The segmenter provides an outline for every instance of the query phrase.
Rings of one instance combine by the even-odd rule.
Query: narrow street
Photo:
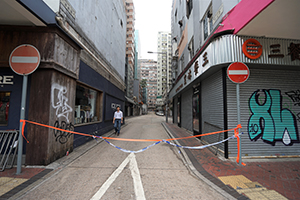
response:
[[[19,198],[22,199],[93,199],[225,199],[221,194],[215,191],[205,183],[193,176],[184,164],[180,157],[176,148],[163,143],[157,145],[137,154],[124,153],[118,149],[111,146],[105,142],[101,142],[93,148],[64,167],[56,173],[54,173],[47,179]],[[123,138],[146,139],[164,139],[169,137],[160,123],[166,118],[151,114],[126,119],[126,126],[122,128],[121,133],[119,137]],[[153,143],[154,142],[129,142],[110,140],[115,145],[128,150],[139,150]]]

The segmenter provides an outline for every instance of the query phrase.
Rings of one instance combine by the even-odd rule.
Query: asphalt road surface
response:
[[[64,199],[77,200],[104,199],[119,199],[123,200],[132,199],[210,199],[216,200],[226,198],[202,181],[195,177],[188,169],[182,160],[176,147],[163,143],[157,145],[137,154],[123,152],[118,149],[111,146],[105,142],[101,142],[66,165],[57,168],[50,176],[23,195],[19,199],[55,199],[59,200]],[[150,114],[126,119],[126,126],[122,128],[119,138],[150,139],[167,139],[168,135],[160,123],[166,119],[151,113]],[[122,148],[130,150],[139,150],[153,143],[154,142],[134,142],[109,140],[114,144]],[[88,143],[95,144],[95,140]]]

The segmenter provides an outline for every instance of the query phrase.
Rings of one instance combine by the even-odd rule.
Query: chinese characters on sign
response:
[[[191,73],[191,69],[189,69],[188,76],[188,80],[191,80],[192,76]]]
[[[176,90],[177,93],[183,86],[183,84],[181,84]]]
[[[299,57],[300,51],[300,44],[290,43],[290,44],[289,48],[288,46],[289,54],[287,54],[291,56],[291,61],[293,61],[297,59],[300,60],[300,55]]]
[[[203,67],[209,62],[207,58],[207,52],[205,52],[203,56],[203,62],[202,67]]]
[[[270,45],[270,54],[267,56],[270,58],[283,58],[284,56],[285,55],[281,54],[281,48],[280,50],[281,45],[279,44],[272,44],[274,45]]]
[[[250,59],[257,59],[262,55],[263,51],[263,46],[255,39],[248,39],[243,43],[242,50],[246,57],[247,57]],[[288,52],[289,52],[286,56],[291,56],[291,61],[298,60],[300,60],[300,43],[298,44],[292,42],[288,48]],[[285,56],[285,55],[281,53],[281,44],[272,44],[269,46],[270,50],[268,56],[268,58],[284,58]]]
[[[199,69],[198,61],[196,61],[194,67],[194,69],[195,77],[198,73],[198,67]]]

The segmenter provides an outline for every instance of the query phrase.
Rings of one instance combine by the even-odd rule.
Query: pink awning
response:
[[[262,37],[284,38],[291,39],[300,39],[300,14],[299,10],[300,6],[300,0],[243,0],[226,14],[224,16],[220,24],[220,25],[214,33],[214,34],[230,30],[233,30],[233,34],[240,35],[244,35]]]
[[[234,30],[233,34],[236,34],[244,27],[261,12],[273,2],[275,0],[243,0],[239,3],[223,17],[221,24],[215,32],[216,33],[222,32],[228,30]]]

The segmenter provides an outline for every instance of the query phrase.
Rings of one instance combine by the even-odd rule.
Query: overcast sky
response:
[[[152,59],[157,60],[157,54],[148,54],[147,51],[152,51],[157,52],[157,33],[160,31],[171,31],[171,12],[172,0],[134,0],[135,12],[135,19],[136,17],[135,25],[135,29],[140,31],[139,32],[141,46],[141,50],[140,54],[141,58],[146,59]]]

